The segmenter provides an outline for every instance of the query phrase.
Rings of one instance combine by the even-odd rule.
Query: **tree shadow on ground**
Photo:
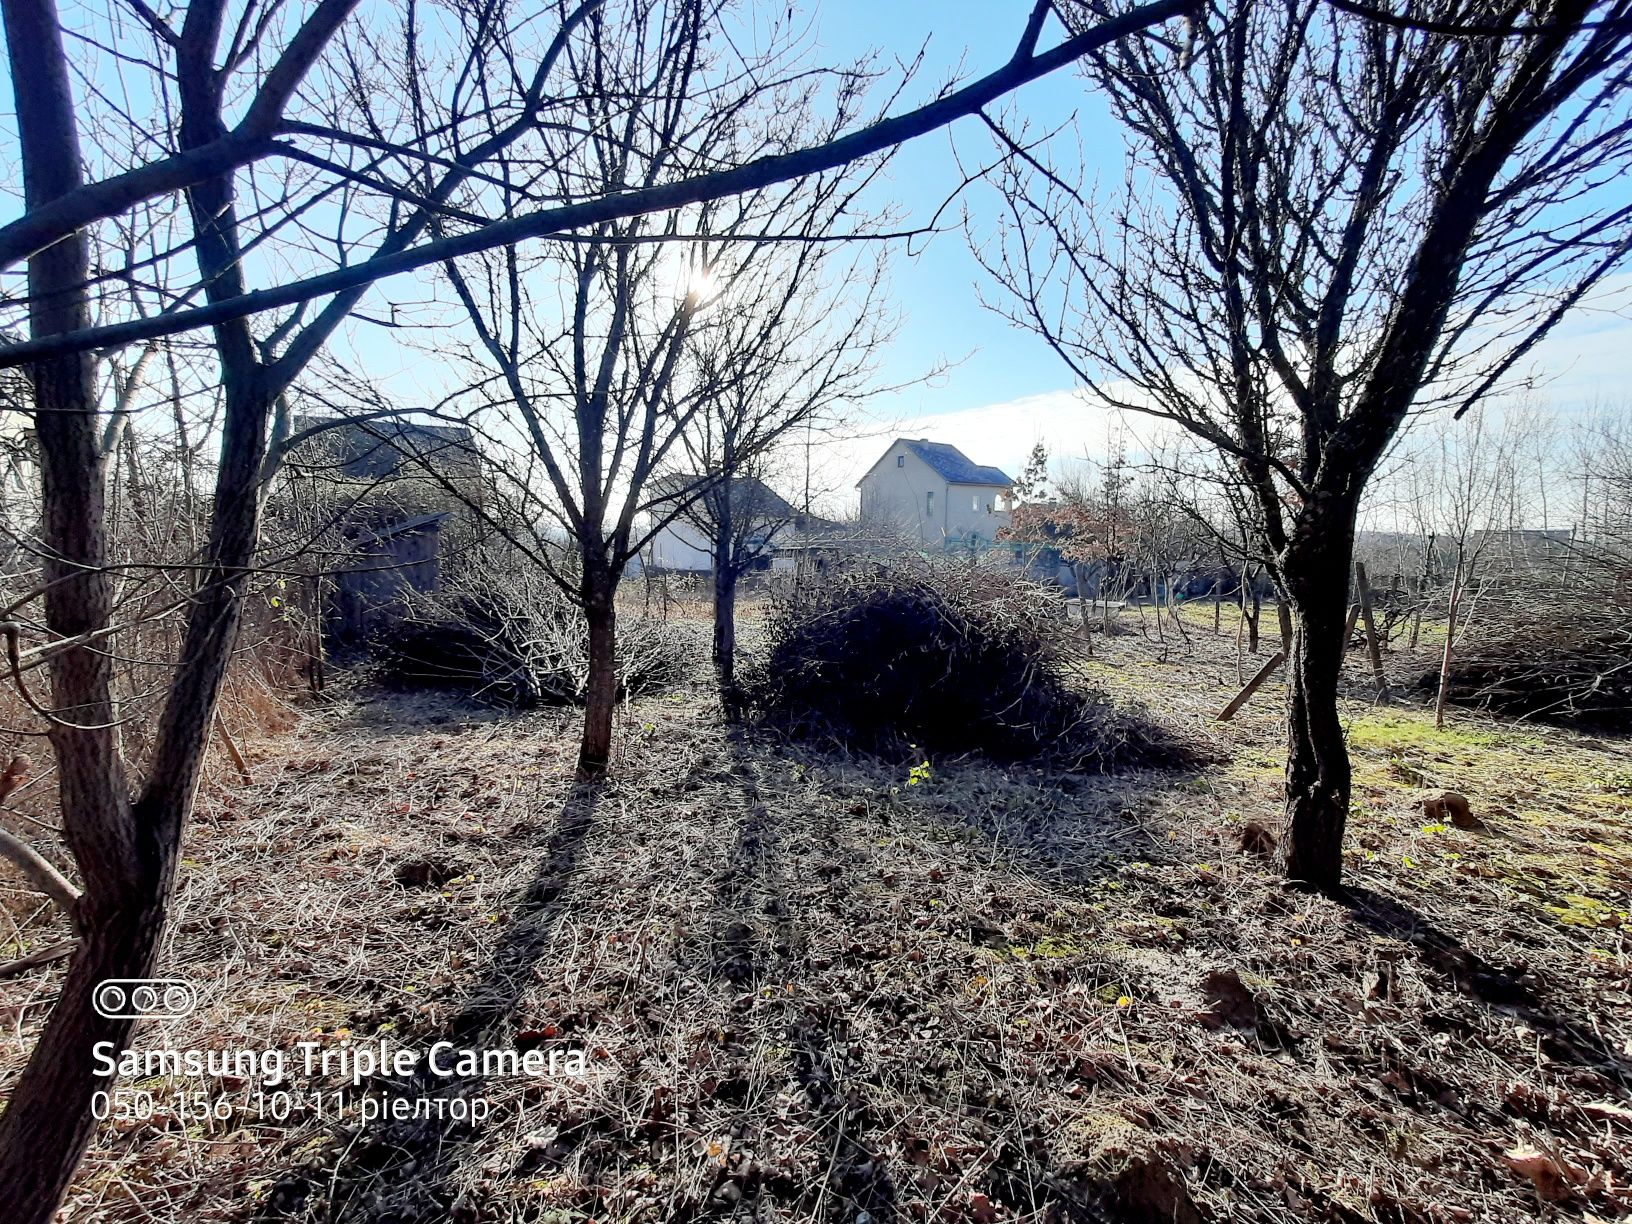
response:
[[[1555,1060],[1574,1064],[1626,1089],[1632,1089],[1632,1062],[1623,1057],[1585,1021],[1556,1012],[1542,996],[1543,985],[1522,965],[1497,965],[1478,955],[1419,911],[1394,898],[1364,887],[1350,886],[1337,896],[1357,924],[1412,945],[1430,967],[1449,979],[1454,989],[1491,1008],[1503,1010],[1520,1018],[1540,1035],[1542,1049]]]
[[[817,1163],[794,1170],[739,1152],[735,1137],[717,1162],[689,1152],[700,1117],[597,1115],[566,1120],[538,1108],[506,1116],[493,1191],[570,1172],[593,1199],[596,1217],[621,1218],[594,1187],[663,1148],[676,1160],[665,1218],[750,1219],[780,1212],[836,1224],[903,1219],[933,1196],[919,1184],[939,1156],[915,1122],[916,1100],[941,1076],[955,1093],[955,1068],[921,1076],[912,1053],[869,1049],[870,1034],[929,1023],[940,999],[886,978],[862,996],[838,988],[839,969],[878,963],[879,932],[892,922],[875,896],[874,866],[856,853],[891,831],[936,838],[937,853],[1077,888],[1113,873],[1115,862],[1172,854],[1135,817],[1137,791],[1153,783],[1153,775],[1074,775],[973,761],[938,774],[936,787],[896,785],[894,766],[795,748],[738,730],[724,737],[721,767],[703,760],[673,777],[640,778],[647,795],[706,793],[707,851],[693,875],[704,910],[671,980],[630,981],[654,999],[677,999],[675,979],[703,982],[708,1005],[740,1033],[732,1049],[719,1042],[722,1070],[709,1090],[706,1133],[753,1137],[779,1125],[777,1110],[789,1102],[807,1136],[798,1143]],[[468,1121],[436,1117],[380,1122],[331,1136],[327,1151],[278,1178],[258,1218],[409,1224],[489,1218],[489,1202],[460,1197],[482,1132]],[[604,791],[582,786],[568,796],[497,946],[454,1016],[431,1031],[403,1035],[411,1046],[504,1047],[536,973],[577,903],[567,893],[591,866],[584,853]],[[1066,1221],[1128,1218],[1128,1188],[1055,1161],[1039,1122],[1006,1087],[1008,1072],[992,1063],[991,1084],[957,1105],[992,1142],[962,1191],[1037,1218]],[[381,1085],[398,1098],[482,1096],[482,1082],[421,1077]],[[648,1067],[619,1074],[630,1095],[671,1091]],[[945,931],[962,957],[976,955],[988,932],[965,924]],[[520,1137],[558,1121],[561,1130],[546,1148],[527,1148]],[[678,1040],[691,1016],[664,1034]],[[934,1056],[938,1036],[920,1043]],[[879,1075],[900,1082],[884,1092]]]
[[[314,1165],[293,1169],[274,1184],[258,1218],[264,1220],[444,1221],[461,1217],[445,1186],[460,1151],[475,1133],[469,1120],[447,1116],[377,1123],[360,1130],[332,1169]],[[476,985],[468,993],[459,1011],[421,1044],[444,1040],[458,1048],[486,1046],[491,1035],[515,1012],[530,983],[532,969],[548,947],[569,884],[578,871],[584,846],[591,832],[600,791],[598,784],[580,783],[567,795],[529,885],[513,902],[511,920]],[[436,1077],[423,1061],[413,1077],[385,1082],[395,1097],[447,1100],[480,1096],[480,1079]]]
[[[734,733],[728,743],[729,760],[746,804],[729,853],[714,878],[709,919],[709,973],[736,991],[761,989],[780,1004],[779,1028],[786,1050],[790,1083],[805,1099],[818,1143],[831,1157],[824,1184],[810,1187],[774,1170],[722,1163],[704,1208],[704,1215],[754,1218],[769,1201],[806,1206],[813,1217],[839,1221],[862,1219],[883,1222],[896,1218],[896,1188],[875,1137],[881,1122],[857,1095],[845,1091],[842,1048],[849,1043],[843,1009],[828,999],[789,996],[789,986],[807,976],[810,949],[796,909],[802,904],[794,856],[787,844],[795,817],[772,809],[758,787],[761,758],[741,733]],[[832,805],[825,805],[802,834],[816,843],[802,848],[817,861],[817,882],[831,888],[845,873]],[[733,1128],[747,1133],[761,1125],[775,1103],[766,1084],[759,1099],[746,1099]]]
[[[956,818],[915,791],[905,797],[897,788],[889,812],[819,789],[803,810],[762,792],[754,777],[767,763],[765,738],[739,732],[732,737],[730,755],[748,803],[713,882],[706,972],[727,987],[781,1000],[780,1043],[787,1051],[781,1101],[790,1088],[827,1159],[823,1177],[804,1182],[749,1163],[723,1163],[701,1216],[739,1219],[794,1217],[843,1224],[915,1219],[937,1195],[916,1183],[937,1155],[914,1119],[919,1107],[879,1081],[879,1051],[867,1049],[868,1035],[897,1007],[930,1023],[932,1014],[885,977],[866,999],[807,988],[825,982],[833,948],[811,948],[810,932],[829,924],[850,897],[872,886],[853,853],[858,824],[910,821],[949,834],[957,846],[972,832],[1012,869],[1057,881],[1068,875],[1078,884],[1108,872],[1104,861],[1071,868],[1050,857],[1046,842]],[[1128,1181],[1064,1168],[1050,1156],[1048,1138],[1011,1095],[1001,1090],[970,1099],[965,1107],[983,1131],[996,1137],[991,1157],[961,1174],[960,1218],[980,1219],[1005,1207],[1057,1222],[1150,1219],[1153,1202],[1161,1219],[1193,1220],[1183,1188],[1144,1168]],[[1150,852],[1156,844],[1141,828],[1128,831],[1119,799],[1077,824],[1079,836],[1130,835],[1138,844],[1123,842],[1130,855]],[[1020,783],[1047,806],[1080,809],[1081,795],[1054,775]],[[740,1110],[732,1133],[751,1133],[774,1119],[764,1088]],[[875,954],[860,923],[841,939],[862,961]],[[768,759],[797,773],[822,762],[823,753]],[[978,945],[982,930],[960,932]]]

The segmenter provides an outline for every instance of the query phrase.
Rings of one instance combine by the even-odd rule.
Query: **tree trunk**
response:
[[[1240,614],[1238,620],[1235,655],[1236,661],[1237,685],[1244,683],[1244,672],[1243,661],[1245,634],[1247,622],[1245,598],[1245,588],[1243,587],[1241,594]]]
[[[1166,588],[1167,602],[1167,609],[1172,618],[1181,639],[1188,647],[1189,641],[1188,634],[1183,624],[1178,604],[1173,588],[1173,583],[1169,581]]]
[[[50,726],[64,832],[82,876],[83,894],[74,915],[82,938],[59,998],[0,1119],[0,1218],[11,1224],[42,1224],[52,1218],[96,1126],[91,1110],[93,1043],[107,1039],[122,1047],[133,1022],[105,1020],[93,1010],[93,987],[104,978],[150,974],[163,912],[146,903],[161,895],[173,860],[133,818],[117,733],[110,651],[80,648],[58,654],[51,666],[51,701],[59,719]],[[46,627],[62,639],[106,627],[112,614],[112,584],[106,567],[105,484],[90,356],[68,355],[42,360],[30,368],[42,473]],[[4,0],[4,19],[13,79],[27,209],[36,209],[79,185],[81,158],[58,16],[53,0]],[[90,321],[85,289],[90,264],[83,230],[43,249],[28,261],[31,336],[40,338],[82,328]]]
[[[1088,656],[1093,657],[1093,645],[1090,624],[1091,609],[1087,593],[1087,583],[1088,569],[1084,564],[1074,563],[1071,568],[1076,586],[1079,605],[1079,616]]]
[[[610,761],[617,686],[616,632],[614,594],[615,586],[609,574],[599,574],[586,581],[584,607],[588,630],[588,674],[585,695],[584,725],[579,760],[579,772],[587,777],[605,774]]]
[[[734,662],[736,643],[735,611],[737,580],[736,571],[729,564],[723,567],[716,563],[714,579],[714,605],[713,658],[722,699],[729,707],[734,686]]]
[[[97,1124],[89,1105],[94,1091],[111,1089],[114,1081],[94,1075],[93,1048],[97,1042],[110,1041],[115,1050],[126,1048],[135,1021],[106,1019],[93,1008],[97,985],[106,978],[152,977],[164,916],[164,905],[116,898],[106,904],[80,904],[81,941],[52,1014],[11,1094],[0,1128],[0,1217],[12,1224],[44,1224],[53,1217]],[[132,889],[162,896],[159,888]]]
[[[733,468],[726,466],[728,477],[719,488],[708,493],[713,512],[714,544],[713,567],[713,609],[714,615],[712,653],[722,703],[729,717],[734,708],[734,667],[736,640],[735,625],[735,600],[738,575],[732,500],[733,479],[729,475]],[[727,464],[732,463],[727,450]]]
[[[1341,882],[1343,837],[1350,800],[1351,771],[1337,705],[1338,687],[1345,650],[1353,515],[1338,513],[1331,522],[1319,523],[1312,514],[1283,558],[1285,585],[1281,607],[1296,613],[1288,662],[1288,748],[1285,803],[1286,825],[1281,844],[1283,867],[1289,878],[1323,890],[1334,890]]]
[[[1368,654],[1376,687],[1378,700],[1386,700],[1387,689],[1386,678],[1381,657],[1381,646],[1373,612],[1372,596],[1364,563],[1356,563],[1354,567],[1356,589],[1368,647]]]
[[[179,661],[158,724],[146,788],[132,805],[118,747],[108,654],[95,651],[65,652],[53,666],[53,700],[63,720],[52,727],[65,832],[85,882],[81,906],[83,939],[61,996],[0,1121],[0,1218],[21,1224],[49,1221],[93,1131],[91,1092],[113,1085],[92,1075],[91,1044],[104,1039],[123,1047],[132,1022],[105,1020],[92,1007],[93,985],[105,978],[139,978],[152,974],[176,867],[182,827],[192,808],[212,721],[239,622],[242,587],[254,557],[259,525],[259,482],[272,394],[264,383],[247,326],[238,320],[215,328],[226,405],[207,559],[189,610]],[[43,362],[35,371],[47,542],[70,572],[46,591],[47,624],[56,637],[104,627],[113,614],[105,559],[103,475],[89,367],[72,368],[82,357]],[[34,103],[18,128],[25,145],[48,133],[46,176],[61,186],[64,166],[79,167],[71,110],[45,115],[49,108],[70,104],[55,12],[49,0],[4,0],[16,89]],[[211,300],[243,292],[230,180],[206,180],[188,189],[199,262]],[[84,301],[53,288],[85,280],[84,247],[78,238],[56,244],[29,262],[36,334],[59,332]]]

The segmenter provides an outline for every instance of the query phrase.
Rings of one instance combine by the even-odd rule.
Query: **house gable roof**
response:
[[[295,462],[314,462],[337,466],[344,476],[356,479],[376,479],[414,473],[406,471],[416,460],[433,468],[479,468],[481,458],[470,427],[433,424],[395,418],[360,420],[301,415],[292,421],[295,434],[321,429],[296,448]]]
[[[792,519],[797,513],[793,506],[756,477],[744,476],[730,479],[729,484],[731,512],[735,516]],[[691,492],[708,481],[703,475],[672,473],[657,477],[653,482],[654,489],[663,496],[662,500],[671,500]]]
[[[1009,488],[1014,484],[1013,480],[996,467],[976,464],[955,446],[945,443],[932,442],[926,439],[895,439],[885,453],[885,458],[898,445],[903,445],[911,451],[949,484],[954,484]],[[875,462],[868,475],[879,465]]]

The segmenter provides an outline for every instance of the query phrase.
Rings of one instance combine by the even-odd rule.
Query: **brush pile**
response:
[[[1601,594],[1598,598],[1561,598],[1487,611],[1453,657],[1447,698],[1458,704],[1479,707],[1504,716],[1533,719],[1608,734],[1632,734],[1632,608]],[[1424,688],[1437,683],[1437,674],[1423,677]]]
[[[1043,759],[1069,767],[1178,764],[1183,754],[1169,739],[1072,684],[1057,593],[1003,572],[966,565],[925,566],[875,574],[850,573],[775,605],[765,628],[767,651],[744,681],[747,704],[762,720],[794,732],[868,752],[981,753],[999,760]]]
[[[399,688],[450,688],[482,702],[514,708],[582,704],[588,675],[588,630],[581,610],[546,576],[513,568],[454,576],[440,591],[409,596],[389,632],[370,644],[386,681]],[[620,620],[617,646],[620,696],[664,690],[681,682],[692,668],[693,641],[679,626],[646,619]]]

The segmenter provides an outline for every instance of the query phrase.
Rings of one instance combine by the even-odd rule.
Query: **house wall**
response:
[[[904,442],[898,442],[860,481],[862,519],[915,534],[922,544],[936,546],[974,534],[988,543],[1009,521],[1009,514],[1000,508],[1005,486],[950,485]]]
[[[669,523],[654,536],[650,548],[650,563],[655,569],[692,572],[711,572],[713,567],[712,546],[703,533],[690,523],[678,520]]]
[[[653,537],[646,562],[655,569],[682,572],[712,573],[713,567],[713,544],[694,523],[678,519],[669,523]],[[787,533],[785,528],[773,532],[761,551],[768,557],[770,549],[778,544]],[[756,542],[751,539],[747,542],[752,545]]]

